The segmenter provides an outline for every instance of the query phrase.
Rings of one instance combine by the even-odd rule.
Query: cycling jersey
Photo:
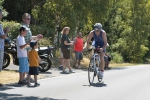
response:
[[[102,36],[104,30],[102,30],[101,32],[100,30],[100,35],[98,37],[95,33],[95,31],[93,31],[93,35],[95,43],[95,47],[96,48],[100,47],[101,49],[104,45],[104,42]],[[93,46],[94,44],[94,43],[92,44]]]

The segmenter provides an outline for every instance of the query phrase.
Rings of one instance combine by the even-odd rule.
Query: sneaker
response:
[[[61,72],[64,74],[70,74],[65,70]]]
[[[0,84],[0,87],[5,86],[2,84]]]
[[[33,83],[35,82],[33,78],[30,78],[30,82]],[[28,80],[28,78],[25,78],[26,83]]]
[[[99,71],[99,78],[102,79],[103,79],[104,73],[103,71]]]
[[[59,66],[59,70],[60,68],[62,71],[63,67],[64,66]]]
[[[104,67],[105,70],[107,70],[107,67]]]
[[[21,84],[21,81],[19,79],[18,84]]]
[[[34,86],[36,87],[41,85],[39,83],[35,83]]]
[[[108,70],[112,69],[110,68],[112,67],[107,67]]]
[[[23,81],[19,81],[18,84],[27,84],[27,83],[24,79]]]
[[[69,73],[76,73],[72,70],[69,70]]]
[[[73,68],[78,69],[78,66],[73,66]]]
[[[32,85],[28,82],[27,81],[27,86],[30,87]]]
[[[32,78],[30,78],[30,82],[33,83],[36,81]]]
[[[108,67],[103,68],[106,70],[110,70],[112,68]]]

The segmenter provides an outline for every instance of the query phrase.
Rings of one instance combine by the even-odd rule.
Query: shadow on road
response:
[[[112,68],[106,71],[115,70],[124,70],[128,68],[126,67],[115,67],[117,68]]]
[[[99,83],[94,83],[91,85],[83,85],[83,86],[96,87],[107,87],[107,84],[103,83],[104,82],[101,83],[97,82]]]
[[[25,96],[18,94],[10,94],[4,93],[0,93],[0,100],[68,100],[66,99],[61,99],[47,98],[41,98],[33,96]]]
[[[52,74],[52,72],[40,72],[40,74]]]
[[[15,83],[13,84],[8,84],[1,87],[0,86],[0,91],[6,91],[4,90],[14,89],[14,87],[28,87],[25,85],[23,85]]]
[[[1,88],[0,86],[0,91],[5,91],[6,90],[13,89],[13,87],[10,87],[6,86],[8,87],[3,86]],[[0,92],[0,94],[1,94],[1,93]]]

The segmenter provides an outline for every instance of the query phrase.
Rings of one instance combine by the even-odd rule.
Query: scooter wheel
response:
[[[45,72],[49,70],[51,68],[52,64],[51,59],[50,59],[46,57],[42,56],[40,57],[42,62],[43,63],[39,64],[39,71],[41,72]]]
[[[10,58],[9,54],[4,53],[3,66],[3,68],[1,69],[3,69],[7,68],[10,64]]]

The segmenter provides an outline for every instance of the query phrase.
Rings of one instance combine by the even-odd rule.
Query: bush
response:
[[[116,63],[123,63],[123,57],[121,56],[122,55],[116,52],[115,52],[111,54],[113,59],[112,60],[111,62]]]
[[[19,33],[19,30],[18,32],[20,25],[21,27],[21,24],[14,21],[8,22],[9,21],[4,21],[3,23],[2,21],[3,28],[8,27],[10,27],[10,32],[8,33],[9,35],[12,39],[16,39]]]
[[[51,44],[48,38],[44,38],[39,41],[40,47],[50,46]]]

